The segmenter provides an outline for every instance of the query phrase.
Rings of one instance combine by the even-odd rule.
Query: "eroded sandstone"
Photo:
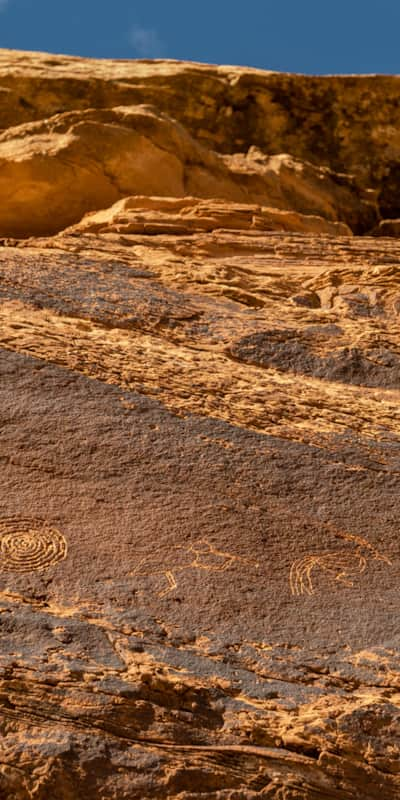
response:
[[[253,145],[268,154],[288,153],[300,159],[328,166],[338,172],[355,173],[364,186],[378,189],[384,217],[397,217],[399,213],[399,76],[374,75],[330,76],[306,76],[264,71],[242,67],[219,66],[171,61],[91,60],[45,54],[3,50],[0,54],[0,87],[2,95],[0,128],[41,119],[66,111],[143,104],[151,104],[181,122],[194,137],[218,152],[229,153],[243,152]]]
[[[382,165],[380,144],[373,151],[367,128],[362,150],[357,125],[368,114],[364,87],[386,89],[379,119],[393,119],[394,78],[313,78],[175,63],[100,62],[0,51],[0,85],[3,91],[0,183],[3,194],[0,258],[0,498],[0,795],[8,800],[164,798],[227,800],[395,800],[399,795],[398,533],[400,332],[399,245],[396,237],[356,235],[377,227],[381,187],[355,174],[353,156]],[[359,110],[335,163],[305,152],[312,124],[304,122],[303,151],[264,146],[279,130],[264,98],[278,86],[295,124],[294,95],[305,104],[305,87],[313,87],[314,114],[335,110],[340,88]],[[227,85],[264,103],[264,143],[259,142],[257,113],[248,114],[248,131],[237,153],[219,119]],[[195,124],[191,92],[200,87]]]
[[[319,225],[312,219],[308,228],[306,219],[302,226],[286,214],[286,228],[330,232],[365,232],[377,222],[376,200],[354,185],[351,176],[337,175],[327,168],[319,168],[284,155],[268,158],[254,150],[244,155],[222,156],[195,141],[179,123],[149,106],[126,106],[112,109],[66,113],[38,122],[12,127],[0,135],[0,236],[22,236],[51,234],[79,221],[85,212],[101,209],[128,195],[152,195],[178,198],[190,195],[266,206],[321,218]],[[337,228],[324,222],[343,222],[347,227]]]

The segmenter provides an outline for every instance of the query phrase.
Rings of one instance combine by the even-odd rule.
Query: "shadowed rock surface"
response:
[[[395,77],[314,78],[174,62],[103,62],[0,50],[1,135],[0,284],[0,797],[6,800],[151,800],[161,798],[228,800],[397,800],[400,794],[399,605],[400,250],[393,202],[390,239],[382,222],[388,129],[396,123]],[[379,89],[380,141],[376,137],[374,111]],[[379,227],[380,236],[356,235]]]

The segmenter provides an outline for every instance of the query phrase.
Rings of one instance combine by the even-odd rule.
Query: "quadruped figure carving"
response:
[[[0,570],[24,573],[40,571],[54,565],[65,558],[67,554],[67,543],[63,535],[55,528],[46,521],[42,520],[12,517],[0,519]]]
[[[310,554],[293,562],[291,566],[289,580],[291,593],[296,596],[315,594],[312,578],[313,571],[319,569],[326,573],[326,577],[347,587],[353,587],[353,579],[364,572],[369,560],[380,560],[391,566],[392,563],[388,557],[382,554],[364,538],[359,536],[336,530],[336,535],[350,543],[353,547],[340,550]]]
[[[230,553],[218,550],[206,539],[201,539],[189,545],[173,547],[168,556],[159,556],[158,559],[152,555],[146,556],[139,562],[137,566],[130,574],[136,576],[153,576],[164,575],[169,585],[157,595],[160,597],[164,597],[177,588],[178,584],[175,576],[177,572],[190,569],[201,569],[207,571],[223,572],[237,563],[249,565],[258,569],[258,562]]]

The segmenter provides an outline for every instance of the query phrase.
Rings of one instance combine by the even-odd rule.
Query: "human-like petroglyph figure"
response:
[[[211,545],[207,539],[201,539],[188,546],[178,546],[171,549],[167,555],[154,557],[154,555],[145,556],[130,574],[136,576],[151,576],[164,575],[168,583],[167,587],[159,593],[159,597],[164,597],[175,589],[178,584],[175,576],[177,572],[189,569],[201,569],[207,571],[223,572],[235,564],[242,564],[258,568],[259,564],[255,561],[230,553],[218,550]]]
[[[44,570],[56,564],[67,557],[67,543],[63,535],[46,521],[12,517],[13,518],[0,519],[0,570],[24,573]]]
[[[361,537],[336,530],[336,535],[349,542],[352,546],[345,549],[323,553],[310,554],[293,562],[290,571],[290,587],[292,595],[312,595],[314,591],[312,576],[313,571],[317,569],[323,571],[327,577],[347,587],[353,587],[353,579],[364,572],[369,560],[380,560],[391,566],[391,561],[362,537]]]

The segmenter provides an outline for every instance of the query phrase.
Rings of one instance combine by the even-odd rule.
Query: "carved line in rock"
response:
[[[43,520],[22,519],[13,517],[0,520],[0,568],[6,571],[25,573],[44,570],[58,563],[66,558],[68,550],[67,542],[62,534]]]
[[[230,553],[218,550],[206,539],[201,539],[188,546],[178,546],[174,548],[170,558],[159,563],[153,556],[145,556],[130,574],[135,576],[146,577],[165,576],[168,586],[158,594],[159,598],[165,596],[177,588],[178,584],[175,576],[176,572],[195,568],[207,571],[222,572],[237,563],[248,565],[257,569],[259,566],[258,562]]]
[[[290,569],[289,582],[292,595],[297,596],[314,594],[313,571],[318,569],[325,573],[324,577],[347,587],[352,587],[354,584],[353,579],[365,571],[369,560],[380,560],[391,566],[392,563],[387,556],[383,555],[366,540],[362,537],[341,532],[340,536],[355,546],[353,550],[345,549],[323,553],[310,554],[293,562]]]

